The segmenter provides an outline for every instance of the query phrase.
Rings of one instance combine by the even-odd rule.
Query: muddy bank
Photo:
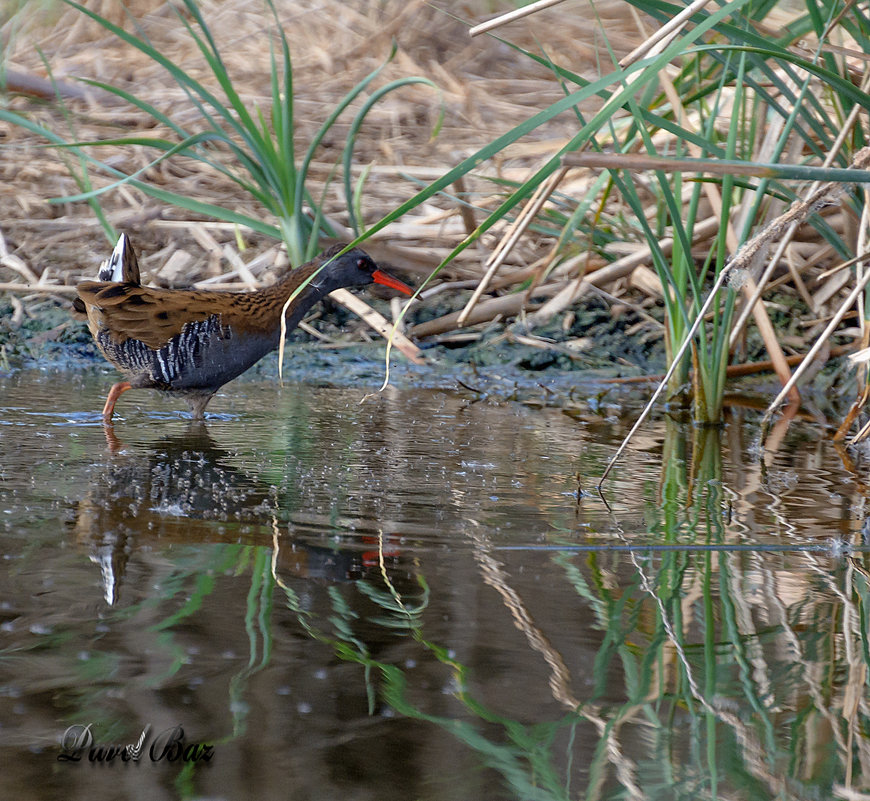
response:
[[[609,306],[599,297],[588,297],[573,310],[557,316],[546,326],[529,333],[520,322],[492,324],[483,330],[471,330],[419,341],[428,364],[412,365],[394,349],[390,364],[390,383],[402,387],[455,388],[488,396],[558,405],[569,402],[575,394],[588,395],[605,391],[620,396],[648,397],[647,384],[614,384],[609,379],[661,374],[665,369],[663,330],[654,320],[630,308]],[[6,295],[0,299],[0,371],[8,372],[29,366],[56,371],[98,369],[116,373],[97,350],[85,324],[71,318],[68,301],[49,298],[27,306],[23,320],[15,325],[13,305]],[[349,334],[362,329],[362,323],[342,308],[332,303],[316,312],[310,324],[332,342],[324,342],[299,329],[291,332],[284,367],[285,379],[323,386],[356,386],[375,389],[384,381],[385,370],[383,341],[376,337],[369,342]],[[831,359],[804,390],[804,396],[820,408],[845,407],[853,399],[854,376],[845,359]],[[764,373],[731,382],[729,391],[763,398],[777,394],[776,377]],[[462,307],[466,298],[459,296],[433,304],[421,304],[407,316],[411,326]],[[245,375],[278,379],[278,356],[271,353]],[[766,358],[760,344],[749,340],[749,352],[757,361]],[[373,304],[388,315],[386,302],[374,299]]]
[[[631,337],[624,332],[642,321],[632,310],[616,316],[601,300],[592,297],[569,315],[561,315],[547,326],[528,333],[521,323],[491,325],[487,328],[426,339],[419,342],[430,365],[406,371],[422,378],[435,367],[440,371],[463,367],[469,370],[509,367],[532,378],[555,373],[590,373],[600,378],[656,372],[664,368],[664,351],[661,333],[648,325]],[[69,302],[49,298],[27,307],[23,320],[18,325],[13,322],[14,309],[7,296],[0,298],[0,344],[4,369],[43,364],[72,368],[104,363],[85,324],[71,318]],[[324,342],[298,328],[287,337],[293,352],[288,358],[290,370],[303,374],[310,372],[319,379],[319,370],[333,371],[336,364],[345,364],[353,371],[354,364],[371,361],[382,362],[383,341],[346,341],[352,333],[363,330],[360,321],[338,305],[328,304],[314,314],[309,323],[331,342]],[[440,300],[437,305],[420,304],[406,318],[411,327],[463,306],[464,298],[458,297],[451,301]],[[385,303],[375,300],[372,304],[385,314],[390,314]],[[399,354],[394,361],[399,368],[404,361]],[[271,370],[266,358],[261,370]]]

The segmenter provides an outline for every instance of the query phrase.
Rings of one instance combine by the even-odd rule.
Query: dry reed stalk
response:
[[[94,101],[94,94],[103,90],[88,88],[58,80],[52,81],[29,72],[12,69],[5,69],[0,77],[0,88],[9,93],[27,95],[53,101],[58,96],[68,99],[89,100]]]
[[[478,286],[457,319],[457,327],[463,327],[481,296],[488,286],[495,273],[510,253],[566,174],[568,168],[564,167],[551,176],[538,187],[522,211],[511,224],[486,264],[486,271]]]
[[[459,210],[465,232],[466,237],[470,237],[473,233],[477,226],[472,208],[468,205],[464,203],[460,203]],[[466,180],[461,176],[453,183],[456,188],[456,192],[460,199],[467,195]]]
[[[223,256],[235,269],[235,271],[249,290],[255,290],[260,287],[260,284],[244,261],[236,250],[227,243],[221,250]]]
[[[363,321],[384,338],[389,340],[412,362],[419,365],[426,364],[422,351],[403,334],[395,329],[394,325],[367,304],[362,299],[345,289],[339,289],[330,293],[329,297],[360,317]]]
[[[780,345],[774,327],[763,304],[751,303],[751,311],[764,344],[774,366],[774,370],[783,385],[787,385],[791,377],[788,363]],[[741,286],[741,291],[748,299],[752,298],[756,288],[754,279],[747,274]],[[789,398],[795,402],[799,402],[800,396],[796,387],[793,383],[788,393]]]
[[[784,251],[785,258],[788,269],[788,273],[779,280],[772,282],[768,279],[767,286],[770,289],[774,288],[780,284],[790,280],[808,309],[812,309],[814,305],[812,297],[802,277],[802,273],[807,270],[812,266],[811,262],[805,261],[801,264],[796,263],[800,256],[790,239]]]
[[[0,284],[0,292],[6,292],[20,294],[48,294],[69,295],[76,294],[77,290],[75,286],[70,286],[50,284],[30,284],[10,283],[4,282]]]
[[[634,172],[651,171],[696,173],[702,172],[714,175],[743,175],[752,177],[771,178],[777,177],[767,165],[748,162],[742,163],[733,162],[719,163],[714,159],[705,160],[699,164],[696,160],[669,158],[640,154],[585,151],[565,154],[562,159],[563,165],[575,167],[614,169],[623,169]]]
[[[691,4],[661,27],[652,35],[626,56],[619,60],[619,67],[624,68],[634,63],[644,57],[651,57],[656,55],[666,48],[669,43],[676,37],[685,26],[693,15],[709,4],[712,0],[695,0]]]
[[[20,299],[13,294],[10,298],[13,308],[13,313],[10,320],[10,325],[13,329],[17,329],[23,322],[25,314],[24,306]]]
[[[795,372],[789,382],[769,406],[761,422],[763,428],[768,423],[770,418],[782,402],[790,390],[809,367],[815,357],[824,346],[851,306],[855,304],[858,296],[870,282],[870,270],[856,284],[852,291],[841,305],[824,330],[810,349],[799,368]],[[870,258],[870,250],[858,257],[862,260]]]
[[[298,328],[314,338],[320,341],[333,346],[338,346],[339,344],[331,337],[324,334],[303,320],[297,326]]]
[[[538,0],[527,6],[513,10],[493,19],[475,26],[469,30],[469,35],[473,37],[487,32],[510,22],[520,19],[544,9],[548,8],[563,2],[563,0]]]
[[[483,302],[476,306],[466,321],[466,325],[474,325],[482,323],[489,323],[501,317],[514,316],[526,308],[535,309],[536,305],[528,303],[524,295],[518,293],[491,299]],[[409,336],[420,338],[453,331],[458,328],[459,311],[450,314],[410,327],[408,332]],[[538,289],[536,294],[545,295],[556,290],[552,286],[543,286]]]
[[[9,252],[5,238],[0,230],[0,266],[6,267],[20,274],[28,283],[33,284],[39,283],[39,279],[35,273],[31,270],[22,259]]]

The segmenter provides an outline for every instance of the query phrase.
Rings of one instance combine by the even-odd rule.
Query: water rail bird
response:
[[[305,284],[285,313],[287,332],[295,328],[312,306],[336,289],[377,283],[410,295],[411,288],[379,268],[367,254],[357,247],[340,254],[346,245],[336,245],[309,262],[293,270],[276,285],[249,292],[166,289],[142,286],[137,258],[128,237],[122,233],[111,256],[101,267],[96,281],[79,282],[73,307],[78,316],[86,315],[90,332],[105,358],[128,377],[112,386],[102,412],[104,422],[110,423],[118,397],[129,389],[152,388],[180,395],[187,401],[194,419],[202,419],[207,404],[220,387],[243,373],[279,345],[282,307],[293,293]]]

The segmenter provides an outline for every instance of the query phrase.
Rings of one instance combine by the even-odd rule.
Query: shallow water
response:
[[[96,414],[113,377],[24,371],[0,379],[0,552],[3,556],[0,699],[0,798],[294,799],[831,798],[870,786],[868,591],[864,528],[867,469],[836,449],[819,421],[794,420],[773,430],[760,460],[755,412],[733,411],[724,430],[704,432],[663,418],[648,423],[606,486],[612,511],[589,492],[636,414],[617,393],[577,400],[569,409],[489,400],[467,391],[392,390],[360,402],[369,388],[333,389],[251,380],[234,382],[212,403],[206,425],[192,424],[175,403],[152,393],[127,393],[118,405],[121,418],[106,432]],[[136,743],[147,728],[139,760],[108,759],[110,746]]]

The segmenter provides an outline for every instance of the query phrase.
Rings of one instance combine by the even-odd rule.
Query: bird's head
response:
[[[362,249],[354,248],[340,255],[336,255],[347,245],[337,245],[325,252],[320,259],[324,266],[321,274],[324,278],[316,277],[315,282],[322,285],[326,284],[332,288],[362,286],[377,283],[391,288],[408,295],[412,294],[411,288],[393,276],[379,268],[377,264]]]

